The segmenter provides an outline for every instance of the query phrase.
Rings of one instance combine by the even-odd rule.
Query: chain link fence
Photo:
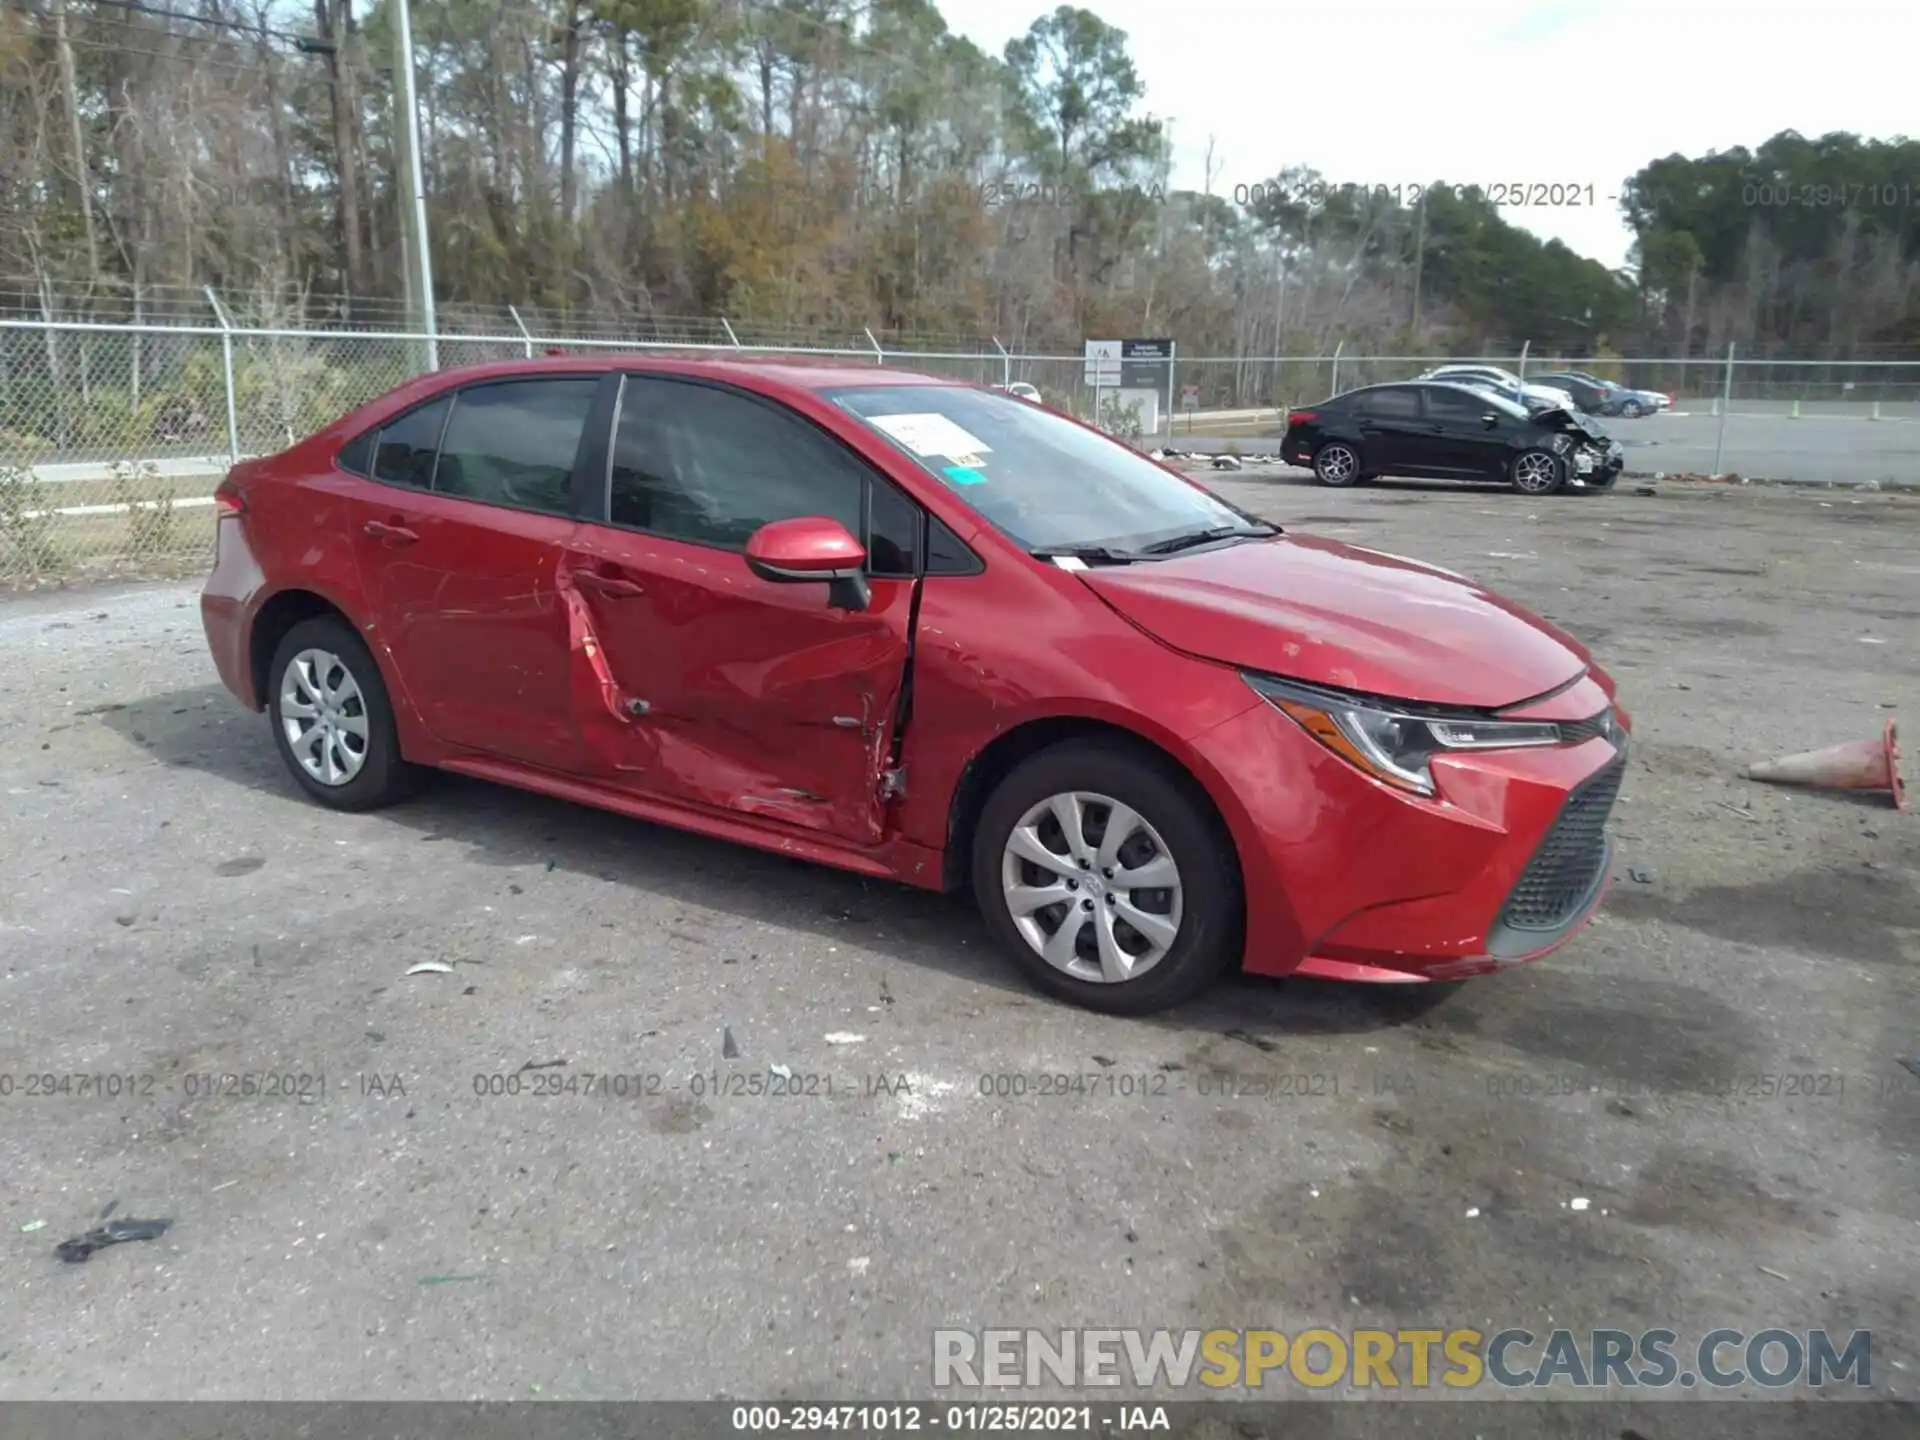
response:
[[[750,343],[722,320],[723,340],[634,340],[595,334],[539,336],[513,311],[516,333],[415,335],[402,332],[0,320],[0,587],[194,572],[211,562],[214,488],[237,458],[274,453],[430,367],[448,368],[555,353],[694,351],[719,358],[788,355],[912,370],[976,384],[1032,384],[1045,402],[1131,440],[1166,433],[1273,439],[1286,411],[1363,384],[1411,377],[1447,360],[1437,356],[1175,357],[1158,368],[1150,423],[1129,410],[1142,392],[1098,394],[1089,384],[1083,356],[1011,354],[992,341],[973,350],[893,349],[866,333],[809,344],[753,334]],[[1570,367],[1675,397],[1672,412],[1753,420],[1810,419],[1920,422],[1920,362],[1805,363],[1784,361],[1591,359],[1531,356],[1448,356],[1452,362],[1490,363],[1533,375]],[[1911,433],[1911,470],[1920,476],[1920,431]],[[1713,458],[1720,460],[1729,426],[1722,418]]]

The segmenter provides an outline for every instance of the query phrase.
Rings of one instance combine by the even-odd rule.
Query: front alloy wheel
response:
[[[1644,412],[1639,402],[1630,400],[1623,405],[1621,413],[1625,418],[1640,418]]]
[[[1139,813],[1107,795],[1071,791],[1046,798],[1028,809],[1008,836],[1003,849],[1001,883],[1005,904],[1022,939],[1048,964],[1079,981],[1113,984],[1135,979],[1163,960],[1176,940],[1183,915],[1180,871],[1163,838]]]
[[[1562,487],[1565,477],[1565,465],[1559,456],[1545,450],[1529,450],[1517,457],[1513,464],[1512,479],[1513,487],[1521,493],[1536,496],[1551,494]]]
[[[994,939],[1035,987],[1072,1003],[1114,1014],[1142,1015],[1166,1009],[1196,994],[1242,954],[1244,906],[1238,859],[1228,833],[1203,789],[1164,754],[1131,739],[1092,737],[1058,743],[1018,764],[988,795],[972,836],[971,879],[975,900]]]

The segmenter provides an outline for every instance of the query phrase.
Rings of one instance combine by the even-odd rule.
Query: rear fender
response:
[[[423,764],[434,764],[442,749],[428,731],[384,636],[358,616],[367,614],[367,596],[349,593],[329,584],[309,580],[264,591],[255,597],[247,619],[247,655],[258,662],[252,668],[256,675],[271,664],[271,654],[256,655],[256,646],[267,637],[260,629],[262,621],[275,626],[274,603],[306,594],[317,598],[349,624],[372,654],[394,711],[402,753],[406,759]],[[266,688],[255,684],[254,707],[265,710],[269,699]]]

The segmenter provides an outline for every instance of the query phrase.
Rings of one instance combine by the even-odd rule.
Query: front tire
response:
[[[1105,1014],[1142,1015],[1165,1010],[1199,993],[1239,956],[1243,935],[1240,872],[1229,838],[1187,779],[1151,752],[1125,743],[1080,741],[1057,745],[1028,758],[1000,783],[984,807],[972,847],[972,885],[987,928],[1030,982],[1047,994]]]
[[[1520,493],[1535,497],[1550,495],[1558,492],[1565,486],[1567,475],[1566,463],[1560,455],[1546,449],[1529,449],[1516,457],[1511,465],[1510,480],[1513,488]]]
[[[287,768],[307,795],[321,804],[341,811],[366,811],[395,803],[417,788],[420,772],[402,758],[391,703],[377,664],[359,634],[339,617],[319,616],[294,625],[277,647],[269,672],[268,712],[276,745]]]
[[[1644,410],[1638,401],[1628,401],[1622,406],[1621,413],[1625,418],[1637,419],[1643,416]]]
[[[1363,477],[1359,456],[1353,448],[1341,442],[1329,442],[1316,451],[1313,460],[1313,471],[1320,484],[1336,488],[1346,488],[1358,484]]]

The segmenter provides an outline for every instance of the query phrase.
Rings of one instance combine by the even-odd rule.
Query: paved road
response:
[[[1802,417],[1742,413],[1725,417],[1723,457],[1718,471],[1752,478],[1849,483],[1876,482],[1920,483],[1920,421],[1891,419],[1875,422],[1857,417]],[[1716,445],[1722,433],[1722,419],[1696,410],[1632,420],[1601,420],[1602,429],[1622,442],[1632,473],[1715,474]],[[1278,453],[1278,441],[1270,430],[1264,438],[1190,436],[1177,430],[1167,443],[1195,454],[1218,454],[1231,446],[1241,455]]]
[[[0,605],[0,847],[12,867],[0,905],[0,1072],[154,1076],[149,1094],[8,1099],[0,1138],[0,1398],[905,1397],[930,1393],[930,1332],[939,1325],[1454,1325],[1872,1328],[1878,1393],[1920,1389],[1920,1085],[1895,1063],[1920,1037],[1920,832],[1909,813],[1743,783],[1747,759],[1875,733],[1885,715],[1920,716],[1920,684],[1905,648],[1920,614],[1920,501],[1704,486],[1540,503],[1442,488],[1353,491],[1227,479],[1224,490],[1288,524],[1430,559],[1492,582],[1592,641],[1620,676],[1640,740],[1620,814],[1621,880],[1604,921],[1548,962],[1442,993],[1240,982],[1157,1021],[1112,1021],[1041,1001],[1017,983],[963,905],[452,778],[413,804],[371,816],[337,816],[298,799],[263,726],[215,685],[189,585],[26,596]],[[120,1215],[175,1217],[171,1234],[64,1267],[50,1252],[114,1201]],[[1058,1073],[1171,1079],[1166,1095],[983,1095],[982,1080]],[[189,1074],[321,1073],[324,1099],[188,1095]],[[832,1097],[693,1094],[692,1075],[765,1075],[774,1064],[836,1081]],[[608,1099],[534,1095],[528,1076],[661,1075],[675,1088]],[[1790,1098],[1768,1076],[1846,1075],[1844,1091]],[[1240,1096],[1200,1098],[1197,1078],[1222,1073]]]

